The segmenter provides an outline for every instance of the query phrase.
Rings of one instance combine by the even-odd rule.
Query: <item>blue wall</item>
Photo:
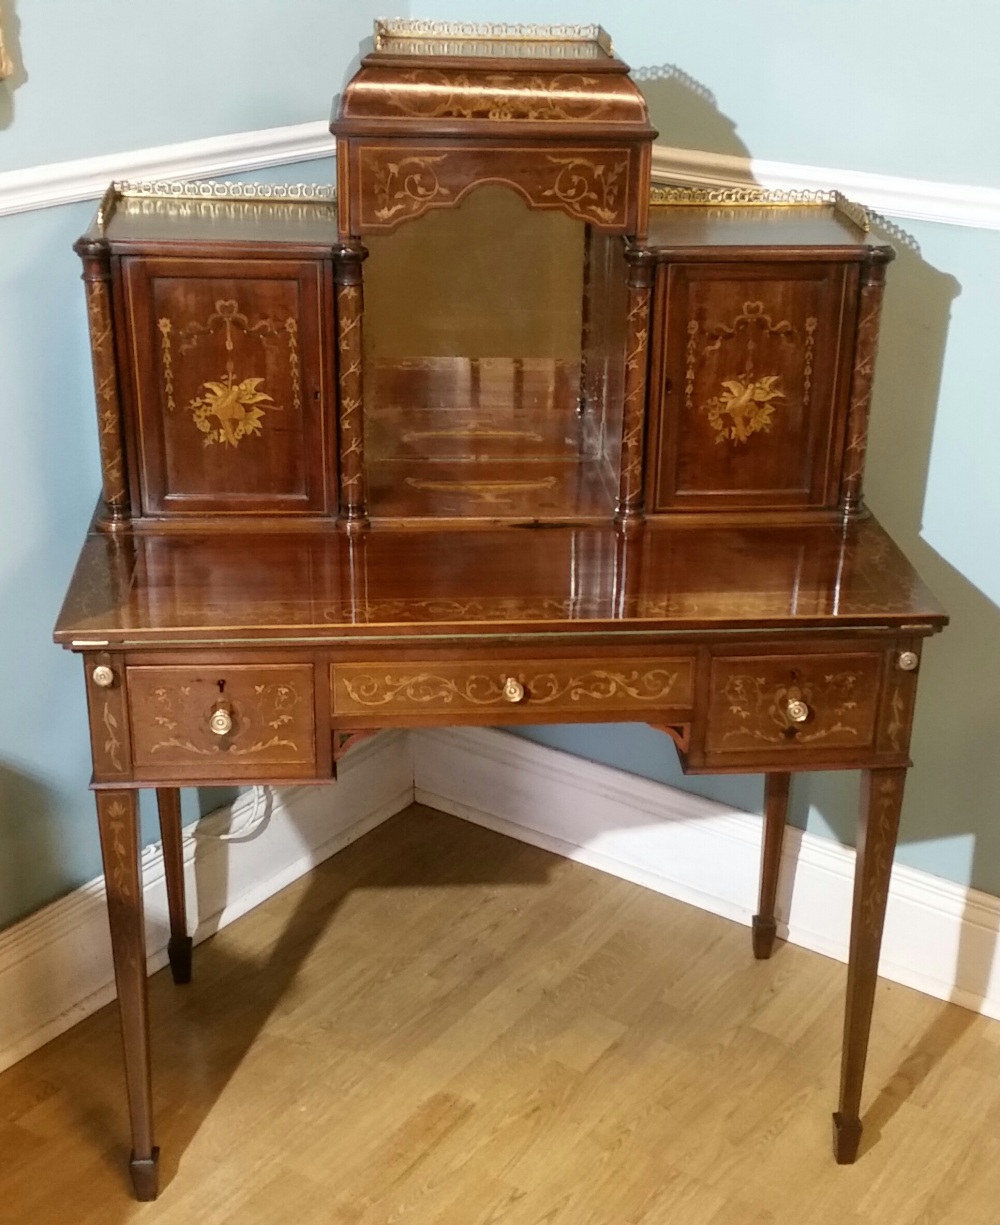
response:
[[[1000,232],[906,223],[921,252],[904,248],[890,273],[869,463],[869,500],[953,614],[953,626],[926,651],[900,860],[1000,895],[1000,611],[1000,446],[992,358],[1000,264]],[[940,7],[896,0],[819,5],[790,0],[752,6],[740,0],[671,7],[661,19],[646,3],[466,3],[422,3],[417,15],[462,20],[604,20],[626,60],[647,68],[645,85],[664,144],[977,185],[1000,184],[1000,153],[991,127],[1000,89],[987,55],[1000,33],[1000,17],[985,1]],[[70,244],[88,222],[93,206],[77,205],[0,218],[0,437],[0,668],[7,690],[0,708],[0,927],[99,872],[79,662],[52,646],[49,634],[99,486],[96,435],[79,268]],[[377,8],[328,0],[179,2],[155,7],[118,0],[19,0],[10,28],[11,0],[0,0],[9,44],[24,55],[28,74],[0,87],[0,172],[38,164],[325,117]],[[666,738],[645,728],[547,728],[530,734],[572,751],[754,809],[760,804],[760,780],[682,779]],[[851,841],[856,778],[833,774],[796,780],[795,819],[819,833]],[[330,165],[318,162],[253,177],[329,180]],[[136,46],[155,42],[157,55],[130,69]]]

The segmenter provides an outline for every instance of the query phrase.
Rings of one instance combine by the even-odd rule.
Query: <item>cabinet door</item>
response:
[[[857,273],[853,263],[714,263],[669,265],[661,270],[653,327],[661,333],[660,366],[654,386],[650,471],[653,511],[824,507],[836,504],[853,342]]]
[[[323,260],[131,257],[122,260],[128,319],[129,347],[137,405],[133,445],[137,457],[142,511],[144,515],[318,513],[327,510],[327,472],[333,434],[326,413],[329,359],[322,345],[328,290]]]

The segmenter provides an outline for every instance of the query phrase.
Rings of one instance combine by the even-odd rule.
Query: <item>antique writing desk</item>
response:
[[[339,105],[338,192],[171,185],[113,186],[77,249],[84,260],[103,468],[103,494],[55,632],[58,641],[83,655],[132,1128],[132,1179],[140,1199],[157,1194],[136,789],[157,788],[171,917],[170,962],[177,982],[190,977],[192,944],[185,928],[178,786],[331,781],[338,758],[358,735],[389,727],[639,720],[664,729],[689,771],[766,774],[763,865],[752,952],[769,957],[790,773],[806,769],[864,769],[839,1108],[834,1116],[836,1160],[854,1161],[861,1134],[860,1099],[886,898],[903,793],[922,642],[946,617],[862,501],[861,484],[883,275],[892,252],[868,237],[864,213],[836,198],[649,189],[650,128],[643,101],[600,29],[441,30],[416,23],[378,23],[376,41]]]

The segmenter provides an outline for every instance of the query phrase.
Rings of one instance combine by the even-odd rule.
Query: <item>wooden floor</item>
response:
[[[769,964],[752,961],[749,931],[630,884],[417,806],[389,822],[196,950],[194,984],[175,989],[165,971],[150,981],[162,1190],[156,1204],[131,1201],[124,1171],[127,1132],[116,1016],[107,1008],[0,1077],[0,1221],[28,1225],[114,1225],[124,1222],[326,1225],[869,1225],[994,1225],[1000,1218],[1000,1025],[888,983],[879,986],[865,1101],[866,1133],[857,1165],[838,1169],[831,1158],[829,1118],[837,1086],[844,966],[791,947],[780,947]]]

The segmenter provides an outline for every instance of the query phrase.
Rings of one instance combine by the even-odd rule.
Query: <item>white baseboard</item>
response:
[[[217,834],[241,827],[254,805],[250,795],[185,830],[185,859],[190,917],[196,941],[211,935],[410,803],[420,801],[747,925],[755,908],[761,829],[761,818],[491,729],[443,729],[386,733],[354,749],[342,762],[336,785],[276,790],[269,823],[250,840],[223,843]],[[0,1070],[13,1064],[115,997],[102,879],[97,879],[0,934]],[[893,871],[880,973],[887,978],[1000,1020],[999,899],[899,865]],[[846,961],[854,861],[853,849],[789,828],[785,846],[780,934],[794,944]],[[143,864],[150,972],[165,966],[168,925],[161,850],[157,844],[145,851]]]
[[[762,818],[490,729],[421,731],[414,741],[415,797],[420,801],[746,924],[756,908]],[[899,865],[893,871],[880,969],[883,977],[1000,1019],[999,899]],[[793,886],[779,918],[779,933],[793,943],[846,962],[855,857],[852,849],[789,827],[785,842],[782,877]]]
[[[37,166],[0,173],[0,216],[100,197],[113,179],[145,180],[210,178],[334,156],[334,142],[325,121],[317,121]],[[731,187],[756,183],[767,187],[796,190],[837,189],[852,200],[889,217],[993,229],[1000,229],[1000,189],[967,184],[955,184],[850,170],[762,160],[656,145],[653,151],[653,181],[700,187]]]
[[[196,942],[208,937],[413,801],[412,770],[406,733],[391,731],[359,746],[341,763],[336,785],[275,789],[268,824],[248,841],[219,841],[218,834],[241,827],[254,806],[252,794],[185,829],[184,850],[189,919]],[[0,934],[0,1071],[74,1025],[115,996],[103,881],[100,877]],[[167,963],[168,924],[162,852],[158,843],[143,852],[143,870],[149,971],[153,972]],[[194,861],[197,847],[197,881]]]

